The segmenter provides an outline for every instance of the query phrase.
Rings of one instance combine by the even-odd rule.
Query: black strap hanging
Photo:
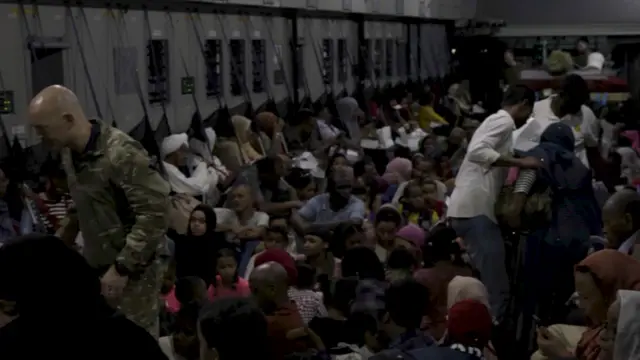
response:
[[[291,104],[293,100],[293,91],[289,82],[287,72],[284,68],[285,64],[282,57],[281,51],[279,51],[274,39],[274,38],[270,22],[265,27],[267,32],[268,38],[271,45],[277,62],[281,70],[283,82],[285,86],[287,93],[287,105]],[[265,22],[272,21],[272,17],[265,17],[264,20]],[[289,112],[289,105],[287,108],[287,115]]]
[[[163,97],[160,99],[160,103],[162,111],[162,117],[160,121],[158,126],[154,132],[154,135],[159,143],[167,136],[171,134],[171,131],[169,126],[168,117],[166,106],[166,99],[167,98]],[[145,29],[147,33],[146,37],[148,41],[152,41],[152,32],[150,23],[149,18],[148,9],[144,8],[143,12],[144,16]],[[160,69],[161,65],[158,62],[157,51],[152,44],[147,44],[151,52],[152,64],[156,69]],[[124,32],[127,32],[126,27]]]
[[[233,137],[235,132],[234,131],[230,119],[230,115],[223,85],[220,85],[220,91],[215,93],[215,97],[218,103],[218,109],[203,119],[203,126],[208,127],[212,127],[218,136],[223,137]],[[193,31],[198,43],[203,60],[208,72],[208,58],[206,49],[204,39],[201,35],[202,23],[200,18],[197,14],[191,13],[188,19],[192,26]]]
[[[301,71],[301,77],[304,93],[304,97],[300,102],[298,110],[303,109],[311,109],[313,105],[312,100],[311,92],[306,72],[307,69],[304,65],[304,48],[306,45],[306,40],[302,43],[299,42],[299,39],[291,37],[291,51],[296,54],[300,54],[302,60],[300,65]],[[301,23],[296,23],[297,27]]]
[[[237,65],[234,61],[230,61],[232,70],[232,74],[236,79],[236,80],[242,87],[242,94],[245,100],[246,109],[244,115],[252,120],[254,116],[253,106],[250,92],[248,87],[246,83],[246,77],[241,76],[243,73],[238,64]],[[229,39],[226,33],[225,24],[220,14],[214,14],[216,17],[220,26],[221,31],[224,43],[228,45],[230,44]]]
[[[305,29],[311,42],[311,44],[316,62],[317,68],[321,75],[321,79],[324,89],[323,93],[320,97],[330,94],[332,92],[332,88],[330,86],[325,80],[325,76],[326,76],[324,67],[322,59],[318,51],[317,44],[314,36],[312,30],[311,32],[312,19],[307,19],[309,23],[305,27]]]
[[[197,98],[196,92],[195,90],[191,92],[191,96],[195,109],[195,111],[192,117],[188,133],[189,137],[197,139],[207,144],[208,148],[211,148],[211,144],[208,143],[208,139],[206,135],[201,113],[199,104]],[[181,48],[179,42],[176,42],[177,49],[184,74],[188,78],[192,78],[192,77],[188,68],[187,63]],[[172,13],[169,11],[166,12],[166,19],[169,24],[170,31],[174,35],[173,38],[176,38],[175,34],[176,34]]]
[[[76,25],[75,17],[71,8],[68,4],[67,6],[67,16],[70,20],[76,41],[82,62],[83,68],[89,87],[90,92],[95,109],[97,114],[100,119],[104,119],[98,99],[96,93],[94,83],[93,83],[91,74],[88,68],[88,64],[87,60],[79,33],[77,23]]]
[[[141,81],[137,70],[132,74],[127,74],[127,76],[135,76],[134,83],[137,97],[141,106],[143,113],[143,118],[129,133],[134,139],[140,142],[142,146],[146,149],[150,156],[156,157],[158,168],[164,174],[164,167],[159,145],[154,135],[154,131],[151,124],[147,105],[143,94]],[[123,9],[118,10],[117,12],[112,9],[108,10],[115,24],[116,40],[119,47],[125,47],[125,38],[129,38],[125,18],[126,11]],[[116,71],[119,70],[119,66],[116,66]],[[117,78],[119,73],[115,73]]]
[[[91,27],[89,24],[87,17],[86,12],[84,7],[79,7],[79,11],[84,25],[84,30],[89,36],[90,41],[90,45],[94,58],[97,59],[99,58],[96,48],[94,38],[92,34]],[[118,125],[116,121],[116,114],[114,108],[112,104],[110,93],[108,90],[105,95],[106,95],[107,108],[111,115],[113,126],[117,127]],[[106,88],[107,88],[106,84],[97,84]]]
[[[263,104],[257,108],[256,113],[263,112],[261,111],[269,111],[276,114],[276,116],[278,112],[276,107],[274,111],[275,102],[273,88],[266,69],[267,68],[266,63],[264,65],[263,80],[265,84],[265,88],[267,95],[267,99],[264,104]],[[255,29],[251,15],[245,15],[247,19],[242,21],[244,25],[246,34],[249,38],[249,34],[253,33]],[[265,54],[265,62],[267,61]],[[267,110],[267,108],[271,109],[272,110]]]

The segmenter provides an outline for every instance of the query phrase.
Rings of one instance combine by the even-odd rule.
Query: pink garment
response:
[[[517,179],[519,174],[519,168],[515,167],[511,167],[509,170],[505,185],[513,185]]]
[[[636,150],[636,151],[640,151],[640,132],[639,132],[635,130],[628,130],[621,133],[621,135],[632,141],[632,148]]]
[[[219,275],[216,278],[216,286],[210,285],[207,292],[209,300],[213,300],[218,298],[233,297],[248,297],[251,293],[248,281],[244,279],[239,277],[237,282],[233,288],[226,287],[222,286],[221,279]]]
[[[238,281],[235,286],[235,289],[222,287],[223,286],[219,285],[217,287],[209,286],[207,293],[208,298],[210,301],[216,299],[214,298],[230,297],[234,296],[245,297],[251,294],[248,281],[242,278],[238,278]],[[176,313],[180,310],[181,306],[180,302],[177,299],[175,293],[175,285],[165,297],[164,295],[165,307],[166,311],[170,313]],[[217,281],[220,285],[221,280],[219,276],[216,277]]]
[[[174,286],[167,295],[164,296],[165,306],[166,311],[170,313],[177,313],[180,309],[181,305],[179,301],[177,299],[175,295],[175,286]]]
[[[388,182],[390,182],[386,179],[390,178],[390,174],[397,174],[400,178],[399,182],[407,181],[411,178],[412,170],[412,164],[411,160],[405,158],[401,158],[397,157],[390,161],[387,165],[383,179]]]
[[[424,245],[425,239],[425,231],[419,226],[413,224],[409,224],[401,228],[396,234],[397,237],[404,239],[411,242],[415,247],[420,248]]]

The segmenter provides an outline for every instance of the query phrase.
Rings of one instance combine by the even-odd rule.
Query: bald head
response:
[[[45,143],[54,148],[58,149],[69,146],[73,148],[78,147],[82,150],[88,139],[83,139],[82,133],[87,133],[86,128],[90,129],[90,125],[84,113],[77,97],[70,89],[60,85],[53,85],[46,88],[36,95],[32,100],[29,107],[29,120],[31,125],[42,138]]]
[[[624,189],[613,194],[605,203],[603,208],[603,212],[617,213],[619,215],[623,215],[630,204],[634,202],[640,202],[640,194],[634,190],[628,189]]]
[[[624,189],[612,195],[606,202],[602,210],[603,221],[607,239],[613,247],[617,247],[634,233],[640,229],[640,194],[633,190],[628,189]]]
[[[283,266],[275,262],[268,262],[257,267],[251,272],[250,279],[250,283],[265,284],[265,283],[272,284],[277,284],[282,283],[286,285],[289,281],[287,273]]]

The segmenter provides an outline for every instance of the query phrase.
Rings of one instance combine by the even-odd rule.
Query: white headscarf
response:
[[[214,169],[208,167],[207,163],[199,159],[198,163],[193,166],[190,177],[185,176],[177,167],[165,161],[164,166],[166,173],[166,177],[173,191],[180,194],[186,194],[194,196],[201,196],[207,193],[218,184],[218,176]],[[175,152],[183,146],[189,146],[188,134],[182,133],[169,136],[162,140],[161,148],[161,152],[164,157]]]
[[[617,327],[614,349],[614,360],[640,360],[640,291],[620,290],[617,295],[620,305],[620,310]]]
[[[174,134],[167,137],[163,139],[161,146],[161,151],[163,158],[179,150],[182,146],[188,147],[188,135],[184,133],[179,134]]]

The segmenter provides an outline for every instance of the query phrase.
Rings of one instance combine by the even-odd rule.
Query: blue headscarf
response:
[[[591,172],[575,155],[575,140],[572,129],[567,125],[561,122],[555,122],[548,126],[544,131],[541,136],[539,145],[527,151],[518,153],[522,156],[532,156],[541,159],[543,166],[538,172],[538,177],[554,190],[576,190],[585,188],[587,186],[591,187]]]
[[[564,123],[556,122],[548,126],[544,131],[541,136],[539,145],[526,152],[518,152],[522,156],[533,156],[541,160],[544,166],[537,171],[537,179],[543,182],[552,190],[553,208],[551,225],[545,237],[555,240],[560,239],[566,244],[577,243],[584,247],[588,242],[590,235],[600,235],[602,231],[601,213],[593,191],[591,171],[577,157],[574,152],[575,142],[572,129]]]

